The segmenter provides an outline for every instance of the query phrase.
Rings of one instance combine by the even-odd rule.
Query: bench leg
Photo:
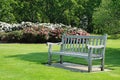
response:
[[[101,59],[101,71],[104,71],[104,59]]]
[[[63,61],[62,57],[64,56],[60,55],[60,64],[64,63],[63,62]]]
[[[51,65],[52,56],[49,52],[48,57],[48,64]]]
[[[92,70],[92,60],[88,60],[88,72],[91,72]]]

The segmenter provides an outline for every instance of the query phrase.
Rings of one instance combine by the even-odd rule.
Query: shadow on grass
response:
[[[10,56],[6,57],[8,58],[16,58],[22,60],[29,61],[30,62],[34,62],[38,64],[46,64],[48,59],[47,54],[47,52],[36,52],[34,53],[23,54]]]
[[[37,52],[35,53],[21,54],[19,55],[7,56],[7,58],[16,58],[27,61],[34,62],[38,64],[47,64],[48,58],[48,53],[46,52]],[[105,57],[105,65],[107,65],[109,67],[120,67],[120,48],[116,49],[111,48],[107,48],[106,50]],[[64,57],[64,61],[75,63],[80,64],[78,63],[82,64],[86,64],[88,63],[83,60],[85,59],[81,59],[72,57]],[[56,61],[60,59],[59,58],[58,56],[53,56],[53,61]],[[56,57],[56,60],[55,59]]]

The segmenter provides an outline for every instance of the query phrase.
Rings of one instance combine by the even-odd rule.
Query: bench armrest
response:
[[[51,53],[52,51],[52,46],[54,45],[58,45],[62,46],[62,42],[56,43],[47,42],[47,44],[49,47],[48,48],[48,52]]]
[[[104,45],[100,45],[96,46],[92,45],[87,45],[88,50],[89,49],[92,48],[101,49],[99,48],[104,48]]]
[[[48,47],[50,45],[61,45],[63,43],[61,42],[57,43],[47,42]]]

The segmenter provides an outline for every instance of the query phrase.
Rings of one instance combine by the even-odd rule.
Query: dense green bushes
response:
[[[13,42],[12,43],[16,42],[23,43],[44,43],[49,41],[52,42],[60,42],[61,40],[62,34],[67,33],[65,34],[72,35],[77,35],[75,34],[80,35],[88,35],[90,34],[85,31],[80,29],[76,29],[72,28],[73,29],[68,29],[58,28],[52,29],[45,27],[29,27],[27,28],[23,29],[25,30],[15,31],[9,32],[5,33],[5,32],[0,33],[0,40],[3,42],[11,42],[9,43]]]
[[[101,0],[68,0],[0,0],[0,21],[4,22],[13,23],[19,23],[23,21],[28,21],[36,23],[36,22],[45,23],[62,23],[66,25],[70,25],[79,27],[84,28],[84,29],[89,31],[89,32],[93,31],[90,29],[93,27],[92,22],[92,16],[95,9],[95,8],[99,6],[101,2]]]
[[[93,15],[93,22],[94,26],[93,29],[94,31],[92,32],[97,33],[101,34],[102,32],[102,34],[105,33],[113,35],[120,34],[120,15],[119,17],[120,13],[120,0],[102,0],[102,4],[101,2],[100,7],[97,8]]]
[[[3,42],[20,42],[22,38],[23,33],[21,32],[23,31],[12,31],[14,32],[4,33],[5,32],[0,33],[0,40]]]

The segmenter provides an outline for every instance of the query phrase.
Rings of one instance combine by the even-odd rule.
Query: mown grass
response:
[[[120,40],[113,40],[109,39],[107,42],[106,56],[105,59],[105,67],[111,69],[111,71],[105,72],[87,73],[78,72],[74,72],[67,70],[53,67],[47,66],[44,64],[47,63],[47,51],[48,47],[44,44],[0,44],[0,80],[119,80],[120,78]],[[88,64],[83,60],[85,59],[78,59],[71,57],[64,57],[64,61],[66,61],[83,64]],[[59,56],[54,56],[54,61],[57,61],[58,57]],[[55,49],[58,49],[58,47],[55,47]]]

